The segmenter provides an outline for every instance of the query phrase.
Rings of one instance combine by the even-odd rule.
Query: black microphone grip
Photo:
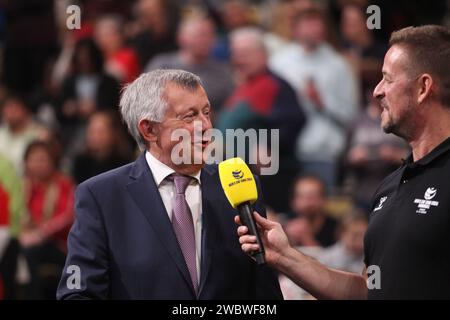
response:
[[[257,243],[259,246],[259,250],[251,253],[251,256],[254,257],[258,265],[263,265],[266,263],[265,258],[265,253],[263,243],[258,232],[256,224],[254,220],[253,213],[252,209],[249,203],[244,203],[237,206],[239,213],[240,219],[243,225],[247,227],[250,235],[256,236]]]

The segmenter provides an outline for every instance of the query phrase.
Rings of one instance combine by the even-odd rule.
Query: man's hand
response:
[[[275,265],[279,259],[290,247],[287,237],[280,224],[261,217],[257,212],[254,212],[255,221],[256,221],[260,236],[265,248],[265,253],[267,264]],[[235,222],[241,226],[238,229],[239,240],[242,250],[248,254],[259,249],[259,247],[256,243],[256,236],[248,235],[248,228],[242,225],[239,216],[235,216]]]
[[[324,109],[324,105],[320,94],[312,77],[307,82],[304,92],[305,96],[309,98],[309,99],[316,109],[316,110],[320,112]]]
[[[44,239],[38,230],[30,230],[32,231],[28,231],[22,232],[19,236],[19,241],[22,246],[26,248],[36,246],[42,243]]]
[[[316,260],[308,257],[290,246],[287,237],[279,223],[273,222],[262,217],[258,213],[254,212],[254,216],[265,248],[267,263],[288,277],[295,283],[318,299],[363,299],[367,298],[367,293],[366,278],[360,275],[331,269],[321,264]],[[250,253],[258,249],[255,236],[248,235],[248,228],[241,225],[238,229],[239,241],[244,252]],[[241,224],[239,217],[237,215],[235,219],[236,224]]]

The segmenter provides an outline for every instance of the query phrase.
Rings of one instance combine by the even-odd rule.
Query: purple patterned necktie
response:
[[[198,287],[198,282],[196,262],[196,246],[193,219],[191,212],[185,197],[185,191],[193,177],[176,174],[173,174],[168,178],[174,181],[176,192],[175,198],[173,203],[172,218],[172,225],[189,271],[195,292],[197,293]]]

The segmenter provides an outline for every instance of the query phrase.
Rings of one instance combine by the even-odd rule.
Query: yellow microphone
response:
[[[249,168],[241,158],[237,157],[226,160],[220,163],[218,167],[219,171],[219,175],[222,187],[227,198],[233,208],[238,209],[241,222],[248,228],[250,234],[256,236],[259,247],[258,251],[252,252],[252,255],[255,259],[258,265],[265,264],[265,256],[263,244],[259,235],[253,215],[252,205],[257,200],[258,196],[257,189],[254,177]]]

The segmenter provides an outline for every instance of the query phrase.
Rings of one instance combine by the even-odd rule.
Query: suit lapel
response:
[[[159,238],[162,244],[167,250],[187,283],[191,289],[193,294],[195,295],[190,276],[182,252],[180,248],[164,205],[153,177],[150,169],[146,161],[144,152],[136,161],[130,175],[131,181],[127,186],[128,191],[150,224],[152,228]]]

